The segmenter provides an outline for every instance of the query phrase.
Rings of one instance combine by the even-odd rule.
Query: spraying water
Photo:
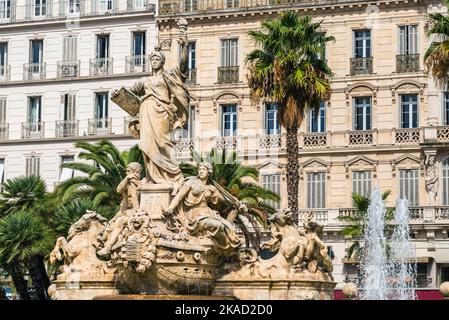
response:
[[[395,219],[396,225],[391,239],[392,259],[390,270],[390,277],[394,280],[392,284],[392,298],[399,300],[415,300],[416,298],[414,287],[414,274],[412,262],[415,256],[415,251],[410,239],[409,226],[409,216],[408,201],[405,199],[398,199],[395,212]]]
[[[386,209],[379,189],[377,187],[371,195],[371,199],[368,211],[367,223],[365,228],[364,239],[366,253],[361,266],[364,271],[363,296],[363,300],[385,300],[387,297],[388,283],[387,285],[388,269],[388,262],[386,252],[386,239],[384,233],[385,217]]]

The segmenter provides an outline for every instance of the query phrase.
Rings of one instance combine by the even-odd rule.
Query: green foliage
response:
[[[183,163],[180,165],[182,171],[185,176],[190,176],[197,175],[198,169],[198,164],[204,161],[212,164],[213,168],[213,172],[211,179],[220,185],[231,194],[238,199],[246,204],[248,208],[248,213],[240,213],[235,222],[244,233],[247,244],[252,243],[257,249],[260,243],[260,230],[259,225],[267,226],[267,217],[276,211],[270,202],[279,202],[280,198],[278,194],[259,186],[256,182],[259,177],[259,173],[257,169],[253,167],[243,166],[238,159],[235,151],[229,152],[225,150],[220,151],[213,148],[203,159],[199,153],[194,153],[193,157],[196,163],[195,165]],[[235,208],[230,203],[223,203],[217,210],[225,216]],[[249,222],[255,229],[255,235],[251,234],[246,227],[245,220]]]

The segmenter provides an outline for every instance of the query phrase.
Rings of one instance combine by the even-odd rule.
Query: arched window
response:
[[[445,205],[449,205],[449,157],[443,161],[443,204]]]

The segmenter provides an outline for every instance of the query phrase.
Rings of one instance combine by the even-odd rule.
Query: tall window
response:
[[[279,134],[280,132],[280,126],[278,120],[278,107],[276,103],[268,103],[266,104],[265,115],[265,124],[266,134],[270,135],[273,134]]]
[[[353,188],[352,189],[353,193],[356,193],[366,197],[369,197],[371,194],[371,171],[356,171],[352,173]]]
[[[326,112],[325,107],[325,103],[321,102],[318,110],[318,114],[315,109],[316,108],[311,108],[310,111],[310,122],[309,124],[310,132],[325,132],[326,128],[325,123],[325,116]]]
[[[47,0],[34,0],[34,16],[37,17],[42,16],[46,16],[47,14]]]
[[[354,58],[367,58],[371,57],[371,31],[369,30],[355,30],[354,33]]]
[[[372,115],[371,106],[371,97],[355,97],[354,100],[354,130],[371,130],[371,113]]]
[[[280,174],[270,174],[266,175],[261,175],[261,177],[262,187],[271,191],[279,195],[280,195]],[[279,209],[280,205],[279,202],[269,201],[267,203],[276,209]]]
[[[62,55],[63,61],[73,61],[77,60],[78,54],[77,56],[78,48],[78,38],[73,36],[63,37],[63,42]]]
[[[74,174],[74,170],[69,168],[60,168],[60,175],[59,180],[60,182],[73,178]],[[61,165],[67,163],[74,162],[74,156],[61,156],[60,163]]]
[[[237,106],[234,104],[230,105],[223,105],[222,108],[222,136],[235,136],[237,132]]]
[[[418,206],[419,200],[419,190],[418,185],[419,181],[418,176],[418,170],[399,170],[400,175],[399,180],[400,178],[400,198],[409,200],[410,206]]]
[[[7,72],[8,58],[8,43],[4,42],[0,42],[0,77],[1,77],[5,76]]]
[[[196,69],[196,42],[194,41],[188,43],[188,67],[189,71]]]
[[[187,11],[196,11],[198,8],[198,0],[184,0],[184,10]]]
[[[401,95],[401,128],[418,128],[418,95]]]
[[[75,117],[76,109],[76,95],[67,93],[62,95],[61,96],[61,120],[68,121],[70,121],[75,120],[76,116]]]
[[[196,107],[192,106],[189,109],[189,115],[188,120],[184,125],[182,129],[182,133],[177,136],[178,139],[190,139],[194,137],[195,135],[195,108]]]
[[[11,0],[0,0],[0,20],[10,19],[11,17]]]
[[[238,66],[238,39],[225,39],[221,40],[221,66],[224,67]]]
[[[443,162],[442,166],[443,168],[443,204],[445,205],[449,205],[449,158],[448,158],[444,161]]]
[[[113,9],[113,0],[99,0],[99,9],[100,13],[102,13],[110,11]]]
[[[97,35],[96,48],[96,58],[99,59],[104,59],[109,58],[109,35]]]
[[[145,32],[133,32],[133,42],[132,55],[135,56],[144,56],[146,53],[146,36]]]
[[[32,175],[39,176],[40,174],[40,157],[38,156],[28,156],[30,157],[26,157],[26,162],[25,175],[28,176]]]
[[[68,14],[73,14],[80,13],[80,8],[81,0],[68,0]]]
[[[325,173],[320,172],[318,173],[311,173],[307,174],[307,188],[308,193],[307,204],[308,208],[325,208]]]
[[[0,160],[0,183],[3,183],[4,182],[5,170],[5,159],[3,158],[1,159]]]
[[[40,127],[41,118],[42,110],[41,101],[41,97],[39,96],[37,97],[29,97],[28,112],[28,119],[29,127],[30,131],[39,131]]]
[[[418,44],[417,33],[417,26],[415,25],[408,25],[406,26],[400,26],[399,29],[399,54],[403,55],[407,55],[416,54],[418,53],[417,42]]]
[[[449,92],[445,92],[444,94],[443,113],[443,125],[449,126]]]
[[[41,64],[43,61],[43,40],[31,40],[30,45],[30,63],[33,64]]]
[[[6,122],[6,118],[7,102],[7,98],[5,97],[0,97],[0,124],[5,124]],[[3,129],[3,126],[2,126],[0,130]]]
[[[96,93],[96,102],[95,117],[97,120],[97,128],[107,128],[108,126],[108,94],[109,93],[106,92],[102,93]]]

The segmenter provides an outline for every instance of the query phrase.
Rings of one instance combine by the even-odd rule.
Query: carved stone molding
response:
[[[159,48],[160,46],[161,50],[165,51],[169,51],[171,48],[172,39],[168,38],[170,39],[161,39],[159,43]]]
[[[331,163],[317,158],[313,158],[299,165],[299,176],[300,180],[304,180],[304,173],[310,173],[321,172],[325,171],[326,172],[326,176],[328,180],[330,179]]]
[[[403,164],[408,168],[412,168],[414,165],[419,164],[419,168],[421,172],[421,176],[423,176],[424,172],[424,159],[421,159],[412,155],[406,154],[395,159],[391,160],[392,174],[395,178],[398,165]]]
[[[368,170],[366,169],[373,171],[373,177],[376,178],[377,176],[377,168],[378,162],[377,160],[373,160],[367,157],[363,156],[358,156],[344,163],[346,175],[346,178],[349,178],[350,172],[350,171],[359,170]]]

